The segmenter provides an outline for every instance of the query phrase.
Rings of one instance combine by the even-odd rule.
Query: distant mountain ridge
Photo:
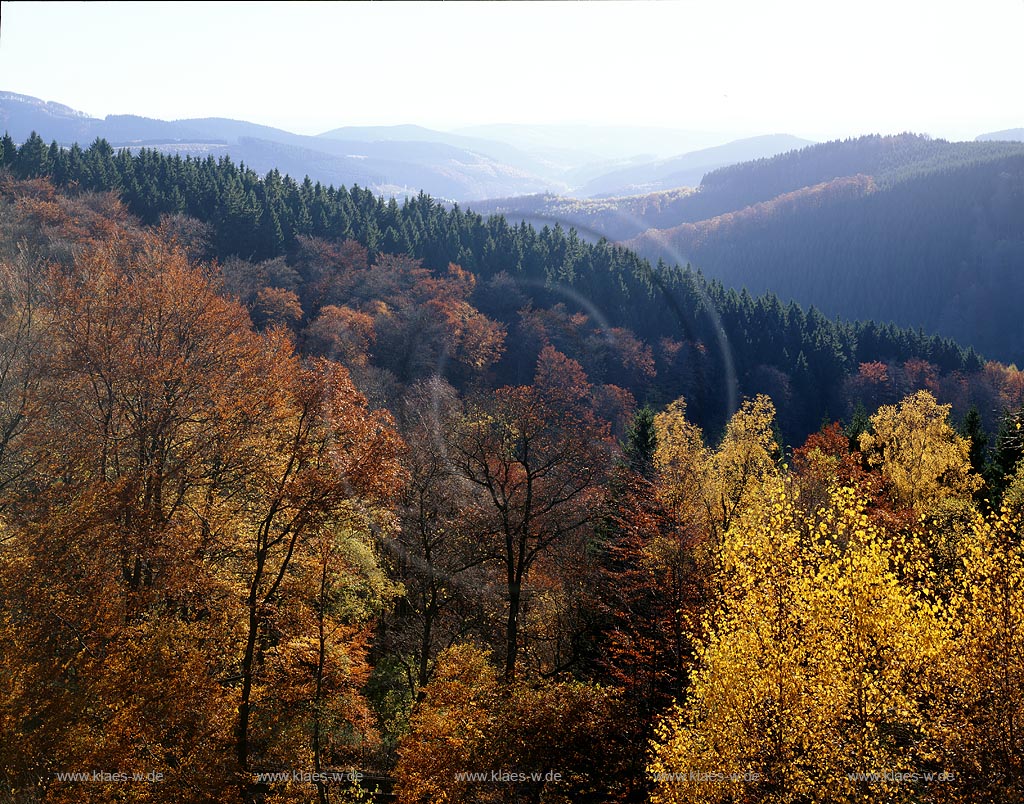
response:
[[[405,124],[392,126],[346,126],[322,133],[318,137],[331,140],[347,141],[407,143],[415,142],[436,143],[480,154],[523,171],[549,180],[557,187],[565,188],[562,166],[542,157],[501,141],[467,136],[430,129],[416,125]]]
[[[706,173],[725,166],[772,156],[816,144],[812,141],[786,134],[774,134],[743,139],[677,156],[615,170],[592,179],[577,191],[577,195],[588,197],[634,195],[683,187],[696,187]]]
[[[692,183],[707,169],[792,147],[804,141],[784,135],[771,135],[707,149],[717,135],[689,131],[637,126],[485,126],[447,133],[413,125],[383,126],[342,126],[312,137],[268,126],[224,118],[202,118],[168,121],[127,114],[96,118],[67,106],[12,92],[0,92],[0,127],[16,141],[24,141],[35,130],[44,140],[65,146],[105,139],[116,148],[147,148],[196,157],[228,155],[262,173],[275,169],[329,184],[366,186],[378,194],[404,196],[424,191],[439,199],[460,203],[533,194],[579,195],[579,188],[598,184],[606,189],[618,179],[602,179],[604,175],[640,170],[650,185],[666,190]],[[628,237],[636,232],[622,230],[615,234]],[[691,153],[693,148],[704,146],[704,152]],[[616,196],[637,194],[615,191]]]
[[[1024,142],[1024,128],[1016,128],[983,134],[976,137],[976,141],[1011,141]]]
[[[518,143],[519,147],[528,148],[532,151],[546,150],[553,153],[588,151],[593,161],[609,161],[626,160],[646,154],[649,160],[656,160],[716,145],[736,138],[718,133],[648,126],[573,124],[543,124],[512,123],[469,126],[457,129],[452,133]]]
[[[103,138],[116,147],[150,147],[166,152],[196,155],[228,155],[263,174],[275,168],[299,176],[307,175],[326,184],[370,186],[377,194],[396,195],[426,191],[440,198],[464,200],[499,195],[560,189],[564,186],[482,153],[442,141],[353,140],[327,136],[317,137],[296,134],[268,126],[221,118],[164,121],[132,115],[110,115],[100,120],[66,106],[10,92],[0,94],[0,126],[17,141],[24,141],[34,130],[48,142],[54,140],[63,146]]]

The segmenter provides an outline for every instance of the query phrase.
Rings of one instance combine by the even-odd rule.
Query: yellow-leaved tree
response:
[[[944,663],[946,685],[936,702],[942,713],[937,738],[945,747],[946,766],[956,769],[957,801],[1024,802],[1024,550],[1020,540],[1024,518],[1020,509],[1007,504],[1001,512],[974,516],[971,528],[964,538],[960,568],[954,577],[950,609],[954,635]]]
[[[653,459],[654,476],[652,486],[659,514],[652,519],[642,520],[638,540],[630,547],[640,572],[654,594],[649,608],[643,609],[644,626],[619,647],[647,659],[675,684],[674,696],[681,692],[696,661],[696,646],[705,631],[702,616],[721,596],[722,537],[732,520],[757,501],[759,487],[766,479],[779,476],[773,456],[776,446],[773,432],[774,406],[765,395],[745,401],[729,422],[717,450],[706,446],[701,428],[687,419],[685,398],[676,400],[654,418],[656,444]]]
[[[871,419],[871,431],[861,435],[860,444],[869,465],[880,471],[888,486],[887,495],[895,508],[904,510],[906,518],[902,529],[915,528],[923,538],[917,543],[922,551],[922,558],[937,575],[936,582],[945,598],[951,593],[950,584],[959,564],[966,534],[970,532],[976,512],[973,496],[983,485],[982,479],[971,470],[969,441],[955,431],[949,421],[951,406],[939,404],[928,391],[918,391],[897,404],[881,407]]]
[[[722,544],[722,536],[736,517],[756,500],[760,486],[769,478],[778,476],[778,468],[772,456],[776,448],[773,426],[775,410],[771,401],[765,394],[744,402],[728,423],[724,437],[716,451],[705,446],[701,429],[687,420],[685,400],[679,399],[654,418],[657,437],[655,464],[658,493],[677,521],[701,533],[711,566],[717,565]]]
[[[908,557],[866,515],[863,502],[852,489],[833,486],[812,530],[805,527],[803,513],[781,478],[767,477],[725,534],[723,552],[723,598],[701,649],[701,665],[686,701],[663,720],[658,729],[649,770],[654,783],[654,804],[737,801],[779,802],[873,800],[913,800],[915,788],[883,774],[917,769],[933,759],[934,748],[928,727],[928,694],[936,681],[945,643],[944,621],[929,594],[900,581]]]
[[[705,447],[701,429],[686,418],[686,399],[680,398],[654,417],[654,422],[657,438],[654,456],[654,465],[661,497],[678,519],[703,520],[707,516],[704,498],[704,490],[707,485],[711,454]]]
[[[1006,490],[1004,494],[1004,501],[1008,508],[1015,511],[1024,511],[1024,461],[1019,462]]]
[[[882,406],[871,419],[872,432],[865,432],[860,439],[860,445],[870,465],[880,467],[884,476],[890,480],[900,503],[912,507],[921,515],[941,509],[949,500],[966,499],[983,484],[981,478],[971,472],[969,441],[955,432],[949,421],[950,405],[940,405],[929,391],[918,391],[898,404]]]
[[[769,397],[763,394],[745,401],[729,421],[724,438],[711,459],[709,475],[710,485],[706,492],[706,504],[716,533],[720,534],[729,529],[733,521],[749,506],[756,503],[756,498],[762,485],[770,479],[778,476],[778,468],[773,458],[777,446],[773,430],[775,408]]]

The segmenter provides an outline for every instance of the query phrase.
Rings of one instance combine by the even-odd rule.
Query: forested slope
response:
[[[1024,148],[1014,143],[952,143],[905,137],[897,142],[871,141],[819,146],[764,162],[731,167],[707,176],[694,204],[706,193],[732,199],[730,212],[641,235],[626,243],[648,257],[687,260],[730,287],[746,287],[753,294],[770,290],[784,299],[817,306],[827,314],[852,319],[868,317],[937,332],[1005,361],[1024,361],[1024,333],[1015,321],[1024,297]]]

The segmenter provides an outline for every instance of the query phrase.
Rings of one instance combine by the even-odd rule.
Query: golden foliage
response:
[[[961,569],[955,574],[949,614],[953,638],[943,664],[945,685],[936,701],[942,722],[935,727],[935,741],[942,746],[946,765],[958,769],[962,800],[1024,801],[1024,736],[1019,725],[1024,721],[1024,549],[1021,544],[1024,519],[1020,510],[1007,506],[1000,512],[974,518],[962,544]]]
[[[726,532],[723,556],[725,593],[702,653],[702,665],[686,702],[659,725],[650,772],[655,783],[654,803],[674,802],[852,800],[865,792],[865,783],[846,778],[848,773],[906,769],[924,758],[917,739],[928,721],[927,695],[941,660],[945,637],[942,619],[928,594],[904,586],[900,573],[906,557],[865,515],[863,503],[851,489],[834,488],[816,531],[807,534],[800,512],[780,479],[770,478],[761,486],[759,497]],[[909,787],[881,782],[870,789],[888,801],[912,800]],[[725,774],[725,781],[708,783],[708,774]]]
[[[462,643],[447,650],[438,657],[435,674],[411,720],[409,733],[401,743],[395,774],[397,799],[404,804],[460,804],[471,801],[482,803],[526,800],[556,804],[571,804],[585,794],[594,795],[593,780],[607,774],[601,786],[614,789],[616,768],[609,757],[608,741],[594,738],[607,732],[616,713],[616,695],[609,689],[574,681],[546,681],[503,683],[482,650]]]
[[[859,444],[871,465],[880,467],[883,475],[892,482],[898,501],[924,514],[948,497],[966,498],[982,486],[982,480],[971,472],[968,441],[957,434],[948,421],[950,405],[939,405],[929,391],[919,391],[896,405],[882,406],[871,419],[872,431],[863,433]]]

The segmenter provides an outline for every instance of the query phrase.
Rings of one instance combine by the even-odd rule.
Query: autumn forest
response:
[[[402,201],[218,160],[92,145],[63,147],[36,137],[0,140],[0,802],[112,802],[693,803],[1024,802],[1024,373],[952,340],[895,324],[830,318],[815,308],[729,288],[692,267],[651,261],[603,238],[478,213],[419,194]]]

